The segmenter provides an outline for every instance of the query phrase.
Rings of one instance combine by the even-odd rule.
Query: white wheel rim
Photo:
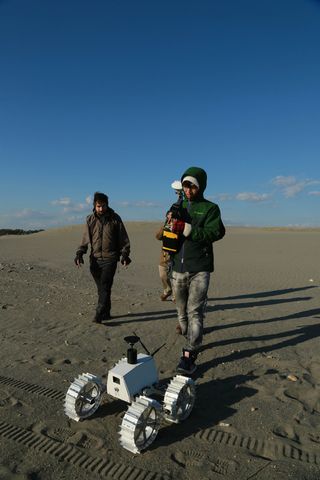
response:
[[[192,379],[177,374],[171,381],[166,391],[164,399],[164,406],[165,414],[164,416],[167,421],[177,423],[186,419],[190,414],[193,408],[195,401],[195,385]]]
[[[104,387],[100,378],[89,373],[85,373],[78,376],[70,386],[65,397],[65,412],[68,417],[77,421],[90,416],[95,412],[101,403],[102,395],[104,391]]]
[[[153,439],[157,434],[158,430],[157,425],[157,411],[152,407],[147,407],[142,413],[137,424],[137,427],[134,434],[134,441],[138,449],[142,449],[146,447],[145,446],[150,444]]]
[[[150,445],[154,441],[160,427],[161,417],[161,405],[156,401],[140,395],[128,408],[123,418],[120,429],[120,442],[123,447],[124,448],[133,453],[139,453]]]

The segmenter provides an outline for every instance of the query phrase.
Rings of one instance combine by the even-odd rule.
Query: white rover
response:
[[[103,384],[100,377],[87,373],[78,376],[70,386],[66,394],[64,408],[66,415],[73,420],[78,421],[91,416],[99,408],[104,392],[117,399],[122,400],[130,404],[122,420],[119,433],[121,446],[135,454],[148,447],[154,440],[159,430],[162,419],[169,422],[178,423],[187,418],[190,414],[195,402],[195,385],[192,379],[178,374],[166,385],[160,385],[157,370],[153,356],[156,352],[151,355],[137,336],[133,335],[123,338],[129,345],[127,356],[118,361],[112,369],[108,371],[107,385]],[[138,353],[134,346],[139,340],[147,354]]]

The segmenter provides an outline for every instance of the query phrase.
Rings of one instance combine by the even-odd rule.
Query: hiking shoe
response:
[[[172,291],[168,291],[170,292],[164,293],[160,296],[160,298],[162,301],[166,301],[168,297],[169,298],[172,294]]]
[[[190,375],[194,373],[197,368],[196,364],[190,359],[181,356],[180,361],[177,367],[177,372],[182,373],[186,375]]]
[[[177,367],[177,371],[180,373],[187,374],[185,375],[190,375],[194,373],[197,367],[195,363],[196,357],[197,359],[197,353],[194,351],[183,349],[183,354]]]

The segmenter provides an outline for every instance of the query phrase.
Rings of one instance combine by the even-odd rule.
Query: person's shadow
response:
[[[222,325],[217,325],[209,327],[204,327],[203,332],[204,335],[215,331],[251,325],[264,325],[264,324],[284,321],[297,319],[307,317],[314,316],[320,314],[320,308],[312,309],[294,313],[284,316],[261,320],[249,320],[241,321],[230,323],[226,323]]]
[[[260,298],[271,297],[279,295],[292,294],[290,293],[298,292],[315,288],[317,288],[318,287],[314,285],[310,285],[308,286],[302,287],[290,288],[278,290],[273,290],[261,292],[252,293],[233,296],[220,297],[216,297],[208,300],[216,301],[215,300],[221,301],[228,300],[236,300],[250,298]]]
[[[108,326],[116,326],[127,323],[152,321],[159,319],[163,320],[164,319],[176,318],[176,309],[169,309],[165,310],[160,310],[144,312],[137,312],[114,316],[108,321],[102,323]],[[224,310],[255,307],[276,305],[284,303],[288,303],[300,301],[307,301],[313,297],[298,297],[286,299],[273,299],[248,302],[220,304],[212,306],[208,305],[206,309],[207,313],[214,312],[218,310]],[[299,291],[315,288],[315,286],[306,286],[308,287],[303,287],[254,293],[245,295],[216,298],[209,298],[208,301],[234,300],[250,298],[256,299],[293,293]],[[206,329],[205,333],[209,333],[211,331]]]
[[[216,305],[208,305],[207,310],[209,312],[220,310],[226,310],[233,309],[257,307],[262,306],[268,306],[286,303],[301,301],[306,301],[313,298],[309,296],[305,297],[295,297],[283,299],[271,298],[281,295],[293,294],[293,293],[311,289],[317,288],[315,285],[309,286],[268,291],[232,296],[208,298],[208,302],[216,302],[236,300],[255,299],[266,299],[264,300],[236,303],[229,303],[223,304],[219,303]]]
[[[299,328],[283,332],[273,334],[235,338],[213,342],[204,346],[204,349],[210,349],[219,346],[228,345],[232,345],[243,342],[276,340],[276,342],[271,345],[264,345],[260,347],[248,348],[242,350],[234,351],[230,354],[215,358],[209,361],[199,365],[198,369],[201,374],[217,366],[222,363],[226,363],[248,358],[258,353],[266,353],[288,347],[297,345],[320,336],[320,323],[316,324],[304,326]],[[320,313],[320,309],[316,309],[317,313]],[[277,341],[277,340],[282,339],[284,340]]]
[[[174,318],[176,317],[176,310],[172,309],[168,310],[161,310],[145,312],[137,313],[129,313],[125,315],[114,315],[110,321],[101,322],[107,326],[117,326],[128,323],[141,322],[160,320]]]
[[[273,306],[281,304],[298,302],[311,300],[313,298],[309,296],[303,297],[296,297],[284,299],[272,299],[255,301],[247,302],[235,303],[231,303],[212,305],[207,305],[207,312],[214,312],[218,310],[226,310],[243,309],[256,307],[269,306]]]

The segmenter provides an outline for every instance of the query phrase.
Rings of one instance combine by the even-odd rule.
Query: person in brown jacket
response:
[[[162,301],[166,301],[172,294],[172,299],[174,302],[174,296],[172,293],[172,286],[170,277],[169,273],[170,265],[170,254],[162,249],[161,249],[159,265],[159,273],[160,279],[162,283],[163,288],[163,292],[160,297]],[[166,222],[159,230],[156,234],[156,238],[159,240],[162,240],[164,227],[170,224],[171,220],[171,212],[168,211],[166,215]]]
[[[100,324],[102,320],[107,320],[111,318],[111,290],[116,269],[119,260],[124,267],[132,263],[129,256],[130,252],[130,241],[124,225],[119,215],[110,208],[108,204],[108,196],[100,192],[95,192],[93,203],[93,213],[87,216],[85,228],[80,246],[78,247],[74,261],[78,268],[84,263],[83,256],[87,252],[89,243],[91,245],[90,262],[90,271],[93,277],[97,287],[98,297],[98,302],[95,315],[93,321]]]

